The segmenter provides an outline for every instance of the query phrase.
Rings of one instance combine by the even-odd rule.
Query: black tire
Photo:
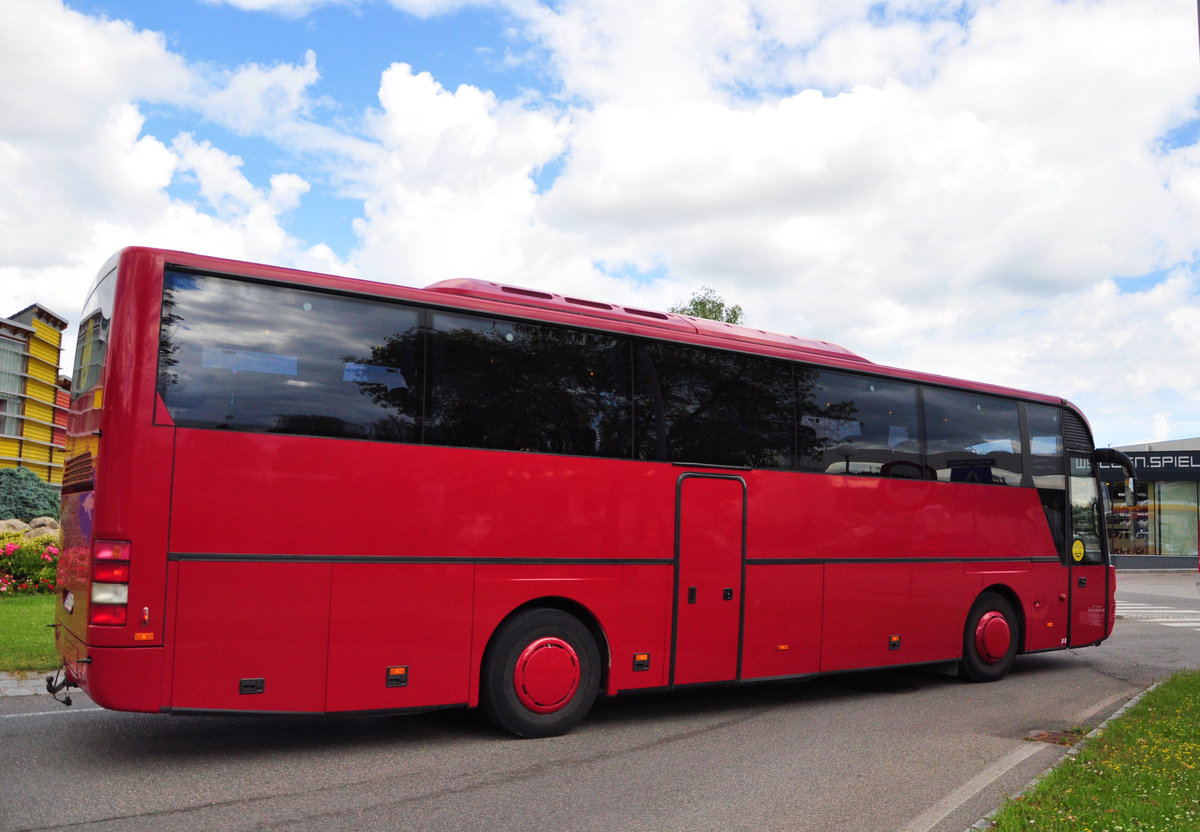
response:
[[[985,592],[974,603],[967,617],[963,638],[963,654],[959,665],[958,674],[961,678],[975,682],[993,682],[1002,679],[1013,666],[1020,642],[1020,626],[1012,605],[1007,599],[995,593]]]
[[[589,711],[599,691],[600,675],[600,655],[595,641],[587,627],[575,617],[560,610],[548,608],[533,608],[515,614],[497,629],[484,655],[481,679],[481,706],[488,719],[499,728],[522,737],[537,738],[561,735],[575,727]]]

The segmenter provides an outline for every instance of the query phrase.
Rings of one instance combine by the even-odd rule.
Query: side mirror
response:
[[[1127,501],[1136,490],[1136,476],[1132,460],[1121,451],[1111,448],[1098,448],[1093,451],[1093,459],[1096,464],[1123,468],[1128,481],[1126,489]]]

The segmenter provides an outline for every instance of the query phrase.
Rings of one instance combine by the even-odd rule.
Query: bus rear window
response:
[[[99,381],[107,349],[117,273],[114,269],[95,283],[82,311],[75,356],[72,380],[72,397],[76,398],[93,388]]]

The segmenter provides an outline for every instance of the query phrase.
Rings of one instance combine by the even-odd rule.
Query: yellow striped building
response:
[[[39,304],[34,304],[8,318],[0,318],[0,467],[21,467],[30,469],[48,483],[61,487],[64,450],[65,398],[58,383],[62,335],[68,322]]]

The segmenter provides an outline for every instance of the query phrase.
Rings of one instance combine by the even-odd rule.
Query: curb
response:
[[[1035,777],[1021,790],[1008,798],[1006,802],[1022,797],[1036,786],[1067,759],[1076,757],[1084,748],[1088,741],[1102,734],[1108,724],[1124,715],[1127,711],[1139,703],[1141,699],[1161,685],[1159,681],[1137,694],[1074,745],[1067,749],[1062,757]],[[967,828],[962,832],[984,832],[993,828],[993,821],[1002,807],[998,808]]]
[[[0,696],[7,697],[42,695],[48,695],[45,680],[46,676],[53,675],[53,671],[12,673],[0,671]]]

